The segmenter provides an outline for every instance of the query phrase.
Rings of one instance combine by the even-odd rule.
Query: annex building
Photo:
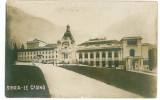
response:
[[[105,38],[100,38],[90,39],[87,41],[83,43],[76,45],[75,42],[73,35],[71,33],[70,27],[68,24],[66,27],[66,31],[63,36],[61,40],[58,40],[56,44],[48,44],[43,41],[36,39],[27,42],[27,49],[21,50],[17,53],[18,61],[34,61],[44,63],[51,63],[56,64],[54,63],[69,64],[82,64],[96,67],[121,69],[132,70],[149,70],[148,59],[148,45],[147,43],[143,43],[141,42],[142,38],[140,36],[134,37],[123,37],[120,41],[116,40],[108,40]]]

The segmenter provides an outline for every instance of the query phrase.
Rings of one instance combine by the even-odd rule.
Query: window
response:
[[[37,53],[38,55],[38,52]]]
[[[28,58],[29,60],[29,57]]]
[[[94,56],[92,52],[90,55],[90,58],[94,58]]]
[[[85,57],[86,58],[88,58],[88,54],[86,52]]]
[[[118,57],[118,51],[115,51],[114,53],[114,57]]]
[[[29,51],[28,54],[29,56]]]
[[[23,60],[23,57],[22,58]]]
[[[41,55],[41,52],[40,53]]]
[[[108,58],[112,58],[112,52],[108,52]]]
[[[57,54],[56,57],[57,59]]]
[[[96,58],[99,58],[99,53],[96,53]]]
[[[20,52],[19,55],[21,55]]]
[[[26,53],[25,54],[26,56]]]
[[[32,55],[32,51],[30,54]]]
[[[79,54],[79,59],[82,59],[82,54]]]
[[[135,54],[134,50],[132,48],[130,51],[130,56],[134,56]]]
[[[35,52],[34,53],[35,55]]]
[[[50,59],[50,56],[49,57]]]
[[[90,63],[90,66],[93,66],[94,64],[94,62],[92,60]]]
[[[49,53],[50,55],[50,50]]]
[[[137,41],[127,41],[127,44],[130,45],[137,45]]]
[[[44,55],[44,52],[43,53]]]
[[[148,65],[148,60],[143,60],[143,65]]]
[[[47,59],[47,56],[46,57]]]
[[[54,58],[54,56],[51,57]]]
[[[23,56],[23,53],[22,54]]]
[[[64,55],[64,59],[68,59],[68,53],[65,53]],[[57,56],[57,55],[56,54],[56,56]]]
[[[106,58],[106,53],[104,51],[102,54],[102,58]]]
[[[46,53],[47,55],[47,50]]]
[[[32,55],[30,58],[32,59]]]
[[[52,55],[54,52],[55,51],[52,51]]]
[[[99,61],[96,61],[96,66],[99,66]]]

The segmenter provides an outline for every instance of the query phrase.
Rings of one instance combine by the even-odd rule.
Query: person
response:
[[[54,62],[53,60],[53,64],[54,66]]]

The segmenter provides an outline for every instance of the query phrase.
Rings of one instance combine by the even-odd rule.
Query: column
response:
[[[82,52],[82,60],[83,62],[85,57],[84,56],[84,52]]]
[[[99,55],[100,61],[102,58],[102,51],[100,51],[99,53],[100,57]]]
[[[120,56],[121,54],[120,58],[123,59],[123,53],[121,49],[120,52]]]
[[[88,52],[88,59],[90,62],[90,52]]]
[[[96,52],[93,52],[94,58],[93,63],[94,61],[94,66],[96,66]]]
[[[114,51],[112,51],[112,59],[114,59]]]
[[[141,66],[142,70],[144,70],[143,61],[142,59],[141,61]]]
[[[93,52],[94,56],[94,60],[96,60],[96,52]]]
[[[106,51],[106,60],[108,60],[108,51]]]
[[[128,67],[127,65],[128,68],[127,69],[131,70],[130,67],[130,59],[128,59]]]

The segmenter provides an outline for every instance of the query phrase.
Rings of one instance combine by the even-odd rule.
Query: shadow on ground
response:
[[[95,79],[106,83],[117,87],[123,89],[137,94],[147,98],[155,98],[157,94],[157,78],[158,77],[149,75],[138,73],[132,72],[120,70],[109,69],[105,68],[101,68],[89,67],[83,66],[65,65],[61,65],[63,66],[58,66],[69,70],[71,70],[78,73]]]
[[[44,76],[42,72],[39,68],[35,66],[23,65],[11,65],[13,66],[8,66],[6,69],[5,86],[5,93],[6,97],[12,98],[19,97],[33,97],[37,98],[35,97],[49,98],[50,96],[47,84],[45,80]],[[20,90],[7,90],[7,86],[21,86],[21,87],[25,86],[28,85],[28,90],[24,90],[23,88]],[[33,88],[33,90],[31,90],[30,85],[36,85],[40,86],[44,85],[45,87],[44,91],[43,89],[39,89],[37,90]]]

